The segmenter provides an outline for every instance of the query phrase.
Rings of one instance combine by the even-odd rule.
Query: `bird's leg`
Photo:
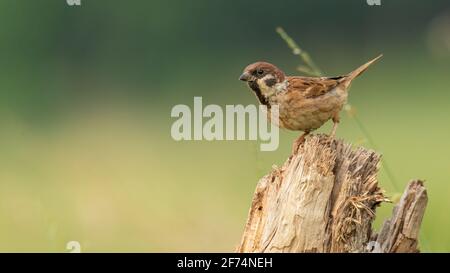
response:
[[[311,132],[308,131],[306,131],[296,139],[293,144],[292,149],[292,154],[296,154],[298,151],[301,144],[305,141],[305,137]]]
[[[329,136],[330,139],[334,139],[338,125],[338,124],[339,123],[335,122],[334,121],[332,130]]]
[[[339,115],[340,114],[337,114],[332,118],[333,124],[332,130],[329,136],[329,139],[332,140],[334,139],[338,125],[340,120]]]

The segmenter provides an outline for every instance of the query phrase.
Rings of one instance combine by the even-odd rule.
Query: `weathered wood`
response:
[[[327,136],[316,135],[306,139],[296,154],[292,155],[280,168],[276,167],[259,181],[255,192],[242,239],[236,252],[368,252],[374,248],[367,249],[370,238],[376,238],[372,231],[371,225],[375,215],[375,208],[382,202],[387,200],[378,186],[377,177],[380,155],[373,151],[362,148],[352,149],[351,145],[347,144],[342,141],[329,141]],[[403,236],[402,238],[390,236],[390,242],[383,240],[379,244],[387,246],[382,251],[399,250],[405,252],[406,245],[417,246],[404,238],[417,238],[417,233],[424,210],[417,210],[411,207],[413,203],[404,201],[405,205],[394,214],[391,222],[400,224],[386,227],[386,234],[398,234],[403,222],[397,219],[414,219],[419,226],[410,227],[400,232]],[[381,240],[383,236],[377,236]]]
[[[398,204],[394,207],[391,219],[385,221],[383,226],[377,238],[373,252],[419,252],[418,245],[419,230],[423,217],[428,199],[426,190],[422,181],[418,180],[411,181]]]

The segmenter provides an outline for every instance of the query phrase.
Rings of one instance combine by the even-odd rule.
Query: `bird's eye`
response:
[[[263,75],[264,74],[264,70],[260,69],[258,69],[257,72],[258,75]]]

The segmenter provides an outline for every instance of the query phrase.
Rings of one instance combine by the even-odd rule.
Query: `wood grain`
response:
[[[379,236],[372,229],[372,223],[375,217],[375,209],[382,202],[389,201],[378,186],[377,174],[381,157],[374,151],[360,147],[353,150],[351,145],[339,140],[329,141],[327,136],[315,135],[306,139],[297,153],[292,155],[281,167],[274,167],[272,171],[258,182],[242,238],[235,252],[417,252],[418,233],[427,202],[425,190],[421,181],[415,181],[410,184],[396,208],[391,219],[387,220]]]

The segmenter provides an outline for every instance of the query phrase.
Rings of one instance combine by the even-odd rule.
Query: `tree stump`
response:
[[[375,217],[375,210],[380,203],[389,201],[378,186],[377,177],[381,156],[374,151],[360,147],[353,150],[351,145],[339,140],[330,141],[327,136],[315,135],[306,139],[296,154],[291,155],[281,168],[276,167],[259,181],[255,192],[242,239],[235,252],[418,252],[418,236],[427,201],[427,194],[422,181],[418,180],[410,182],[400,201],[394,208],[392,218],[386,221],[378,235],[372,229],[372,223]]]

